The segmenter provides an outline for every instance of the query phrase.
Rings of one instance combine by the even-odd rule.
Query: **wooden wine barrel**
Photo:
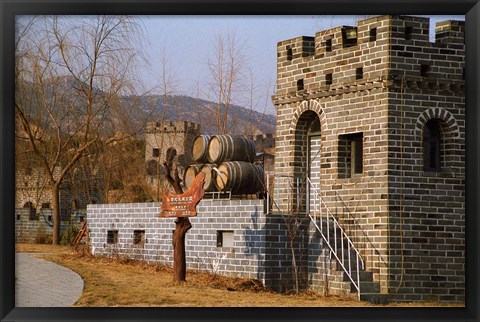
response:
[[[195,163],[207,163],[208,161],[208,145],[211,137],[207,135],[198,135],[194,140],[192,147],[192,158]]]
[[[203,187],[206,192],[216,191],[215,180],[216,173],[215,172],[213,168],[217,165],[213,164],[203,164],[199,171],[205,173],[205,181]]]
[[[252,194],[263,190],[264,174],[263,168],[261,166],[246,162],[239,161],[222,162],[218,167],[218,172],[215,181],[216,188],[220,191],[230,191],[231,189],[232,194]]]
[[[228,161],[239,161],[254,162],[255,156],[256,154],[254,141],[239,136],[223,135],[216,135],[211,138],[208,147],[208,162],[219,164]]]
[[[188,190],[191,186],[193,182],[193,181],[199,172],[202,165],[200,164],[194,164],[187,167],[184,173],[184,180],[183,178],[185,188]]]

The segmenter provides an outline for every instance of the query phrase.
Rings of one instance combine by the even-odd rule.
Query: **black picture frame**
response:
[[[2,210],[0,220],[0,321],[196,321],[200,320],[267,321],[373,321],[478,321],[479,259],[479,247],[478,234],[480,230],[478,218],[479,184],[479,147],[480,69],[480,4],[478,0],[330,0],[266,0],[216,0],[196,1],[192,0],[110,1],[86,1],[0,0],[1,91],[0,142],[0,205]],[[13,80],[14,66],[14,24],[16,15],[39,14],[105,14],[160,14],[177,15],[181,14],[238,15],[242,14],[265,15],[321,15],[328,14],[343,15],[360,14],[465,15],[466,21],[466,172],[466,297],[465,307],[443,308],[238,308],[15,308],[14,283],[15,264],[14,249],[14,168],[14,84]]]

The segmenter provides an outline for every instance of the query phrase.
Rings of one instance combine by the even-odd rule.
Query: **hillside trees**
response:
[[[141,57],[137,41],[141,38],[141,29],[133,18],[126,16],[103,16],[71,17],[43,16],[34,18],[23,17],[18,20],[16,34],[15,109],[25,140],[29,145],[30,151],[38,160],[45,172],[53,197],[53,243],[58,244],[60,240],[60,225],[59,190],[67,174],[80,160],[98,153],[101,148],[119,140],[118,133],[126,133],[133,135],[138,129],[142,122],[133,123],[132,119],[142,116],[133,104],[122,104],[120,96],[135,93],[137,80],[134,74]]]

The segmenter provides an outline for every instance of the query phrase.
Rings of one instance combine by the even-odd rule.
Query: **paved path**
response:
[[[84,285],[82,278],[76,273],[69,269],[45,260],[34,257],[26,253],[16,253],[15,305],[17,307],[66,307],[71,306],[78,300],[82,293]]]

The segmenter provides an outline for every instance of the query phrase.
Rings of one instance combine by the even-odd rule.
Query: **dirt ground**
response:
[[[376,305],[358,300],[354,297],[323,296],[312,292],[290,295],[279,294],[271,291],[265,287],[257,280],[245,278],[232,278],[191,270],[187,270],[187,282],[175,285],[172,281],[173,271],[171,267],[134,261],[124,258],[107,258],[93,257],[83,252],[75,252],[72,247],[45,245],[34,245],[20,244],[16,246],[16,252],[27,252],[69,268],[78,273],[84,280],[85,285],[83,294],[75,305],[79,307],[135,306],[146,307],[154,306],[163,307],[372,307],[382,307],[386,305]],[[463,307],[463,304],[430,303],[391,303],[385,306],[392,307],[406,306],[411,307],[431,307],[456,306]]]

